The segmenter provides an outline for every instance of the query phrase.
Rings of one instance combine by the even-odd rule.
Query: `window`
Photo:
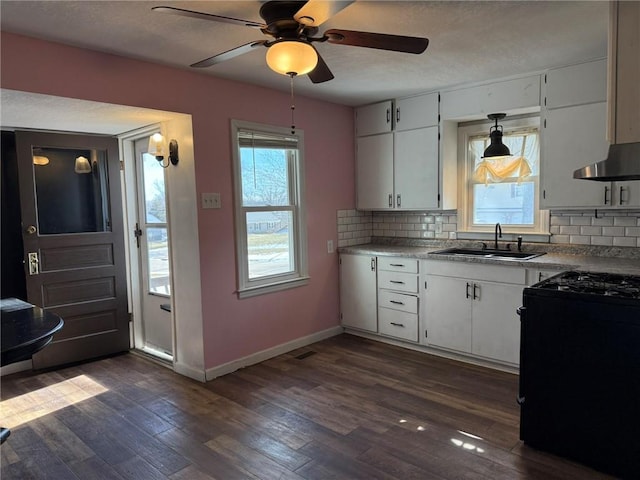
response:
[[[308,282],[306,250],[306,232],[303,199],[303,132],[296,130],[296,135],[291,135],[288,129],[248,123],[234,120],[232,124],[232,135],[234,155],[236,232],[238,275],[238,293],[240,298],[303,285]]]
[[[464,175],[462,210],[460,227],[467,232],[486,232],[493,231],[495,224],[499,223],[512,233],[527,234],[543,234],[548,232],[548,212],[539,210],[540,139],[539,130],[539,118],[523,118],[502,122],[504,129],[503,142],[511,151],[513,157],[503,158],[482,158],[483,152],[490,142],[489,131],[490,124],[486,123],[461,126],[459,130],[459,146],[465,154],[462,159]]]

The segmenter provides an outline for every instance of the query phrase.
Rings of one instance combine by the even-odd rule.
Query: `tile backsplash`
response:
[[[352,210],[339,210],[337,215],[338,229],[338,247],[370,243],[374,237],[395,237],[415,239],[431,239],[454,240],[457,234],[457,211],[419,212],[371,212]],[[551,243],[558,244],[631,247],[640,247],[640,210],[610,211],[551,211],[550,223]]]

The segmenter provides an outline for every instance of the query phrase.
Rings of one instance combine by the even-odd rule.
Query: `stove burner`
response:
[[[602,295],[611,297],[640,299],[640,276],[590,272],[568,271],[554,276],[534,286],[540,288],[561,291],[565,291],[595,295]]]

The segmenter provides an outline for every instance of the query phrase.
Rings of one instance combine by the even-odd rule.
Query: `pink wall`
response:
[[[235,250],[232,199],[232,164],[230,146],[230,118],[283,126],[290,125],[289,94],[216,78],[206,75],[43,41],[3,32],[1,39],[1,86],[8,89],[192,114],[197,192],[221,192],[223,206],[221,210],[198,210],[204,332],[205,367],[210,368],[312,333],[337,325],[339,311],[337,255],[326,253],[326,241],[332,238],[337,245],[336,210],[355,207],[353,112],[351,108],[297,96],[296,102],[296,126],[305,132],[305,159],[310,285],[296,289],[240,300],[236,296]]]

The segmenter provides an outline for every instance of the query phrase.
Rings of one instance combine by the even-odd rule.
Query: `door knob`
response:
[[[35,226],[31,225],[26,228],[26,233],[30,235],[35,234],[37,230]]]

